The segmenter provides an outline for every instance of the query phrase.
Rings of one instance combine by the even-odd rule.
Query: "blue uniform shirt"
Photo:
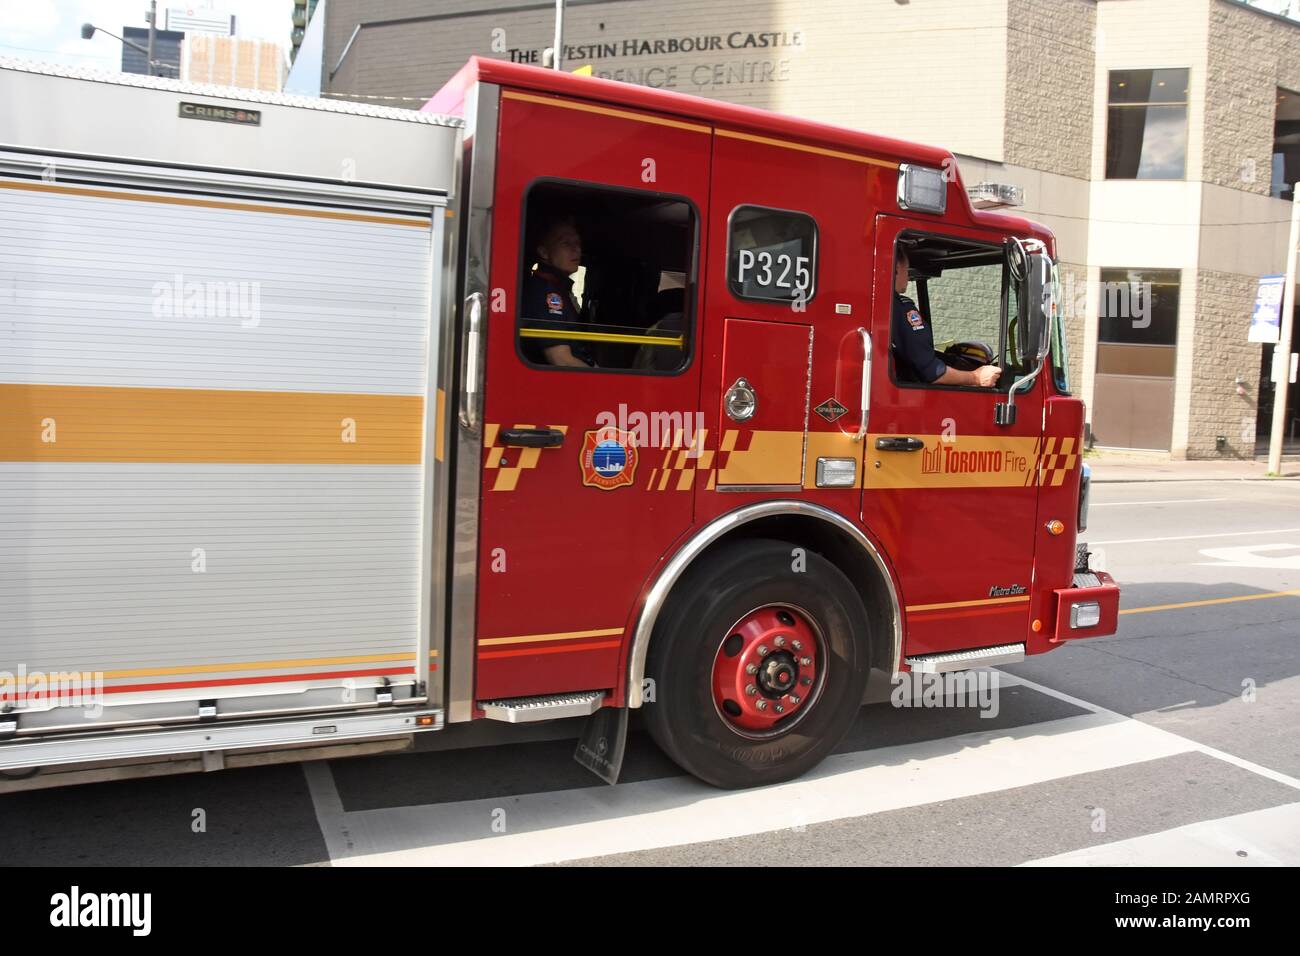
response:
[[[912,299],[894,292],[891,319],[891,339],[895,357],[896,370],[900,380],[932,383],[944,374],[948,366],[935,354],[932,331]]]
[[[572,328],[581,322],[572,293],[573,281],[568,276],[542,262],[525,281],[523,287],[521,313],[525,320],[539,320],[539,327],[548,327],[551,322],[564,323],[564,328]],[[569,345],[574,355],[589,365],[595,362],[588,343],[564,339],[524,339],[522,343],[525,355],[533,362],[547,365],[544,350],[549,347],[562,344]]]

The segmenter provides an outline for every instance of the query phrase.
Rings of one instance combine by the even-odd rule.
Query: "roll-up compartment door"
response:
[[[397,698],[416,695],[429,670],[422,542],[430,321],[442,225],[428,214],[226,195],[0,177],[0,594],[0,687],[27,730],[68,726],[72,705],[77,723],[185,715],[215,700],[217,715],[374,704],[377,686],[389,685]],[[101,692],[73,698],[73,677]]]

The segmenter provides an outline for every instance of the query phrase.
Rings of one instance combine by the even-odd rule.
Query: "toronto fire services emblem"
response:
[[[579,456],[584,485],[609,490],[632,484],[638,459],[634,437],[631,433],[611,428],[604,428],[585,432],[584,442]]]

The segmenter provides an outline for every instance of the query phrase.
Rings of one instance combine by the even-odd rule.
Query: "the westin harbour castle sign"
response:
[[[565,45],[564,65],[571,69],[591,64],[595,76],[656,88],[679,89],[695,92],[717,87],[784,82],[789,80],[790,61],[783,54],[805,50],[805,38],[801,31],[754,32],[735,30],[728,33],[650,38],[634,38]],[[542,58],[542,49],[511,47],[505,43],[504,31],[494,31],[491,47],[494,53],[507,54],[511,62],[539,64]],[[645,57],[690,57],[684,62],[624,65],[612,61]]]

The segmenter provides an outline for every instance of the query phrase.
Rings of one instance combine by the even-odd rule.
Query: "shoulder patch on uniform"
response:
[[[924,322],[922,317],[917,309],[912,309],[907,312],[906,319],[913,330],[920,330],[924,328]]]
[[[553,292],[549,292],[546,297],[547,308],[552,312],[559,313],[563,313],[563,300],[559,293]]]

